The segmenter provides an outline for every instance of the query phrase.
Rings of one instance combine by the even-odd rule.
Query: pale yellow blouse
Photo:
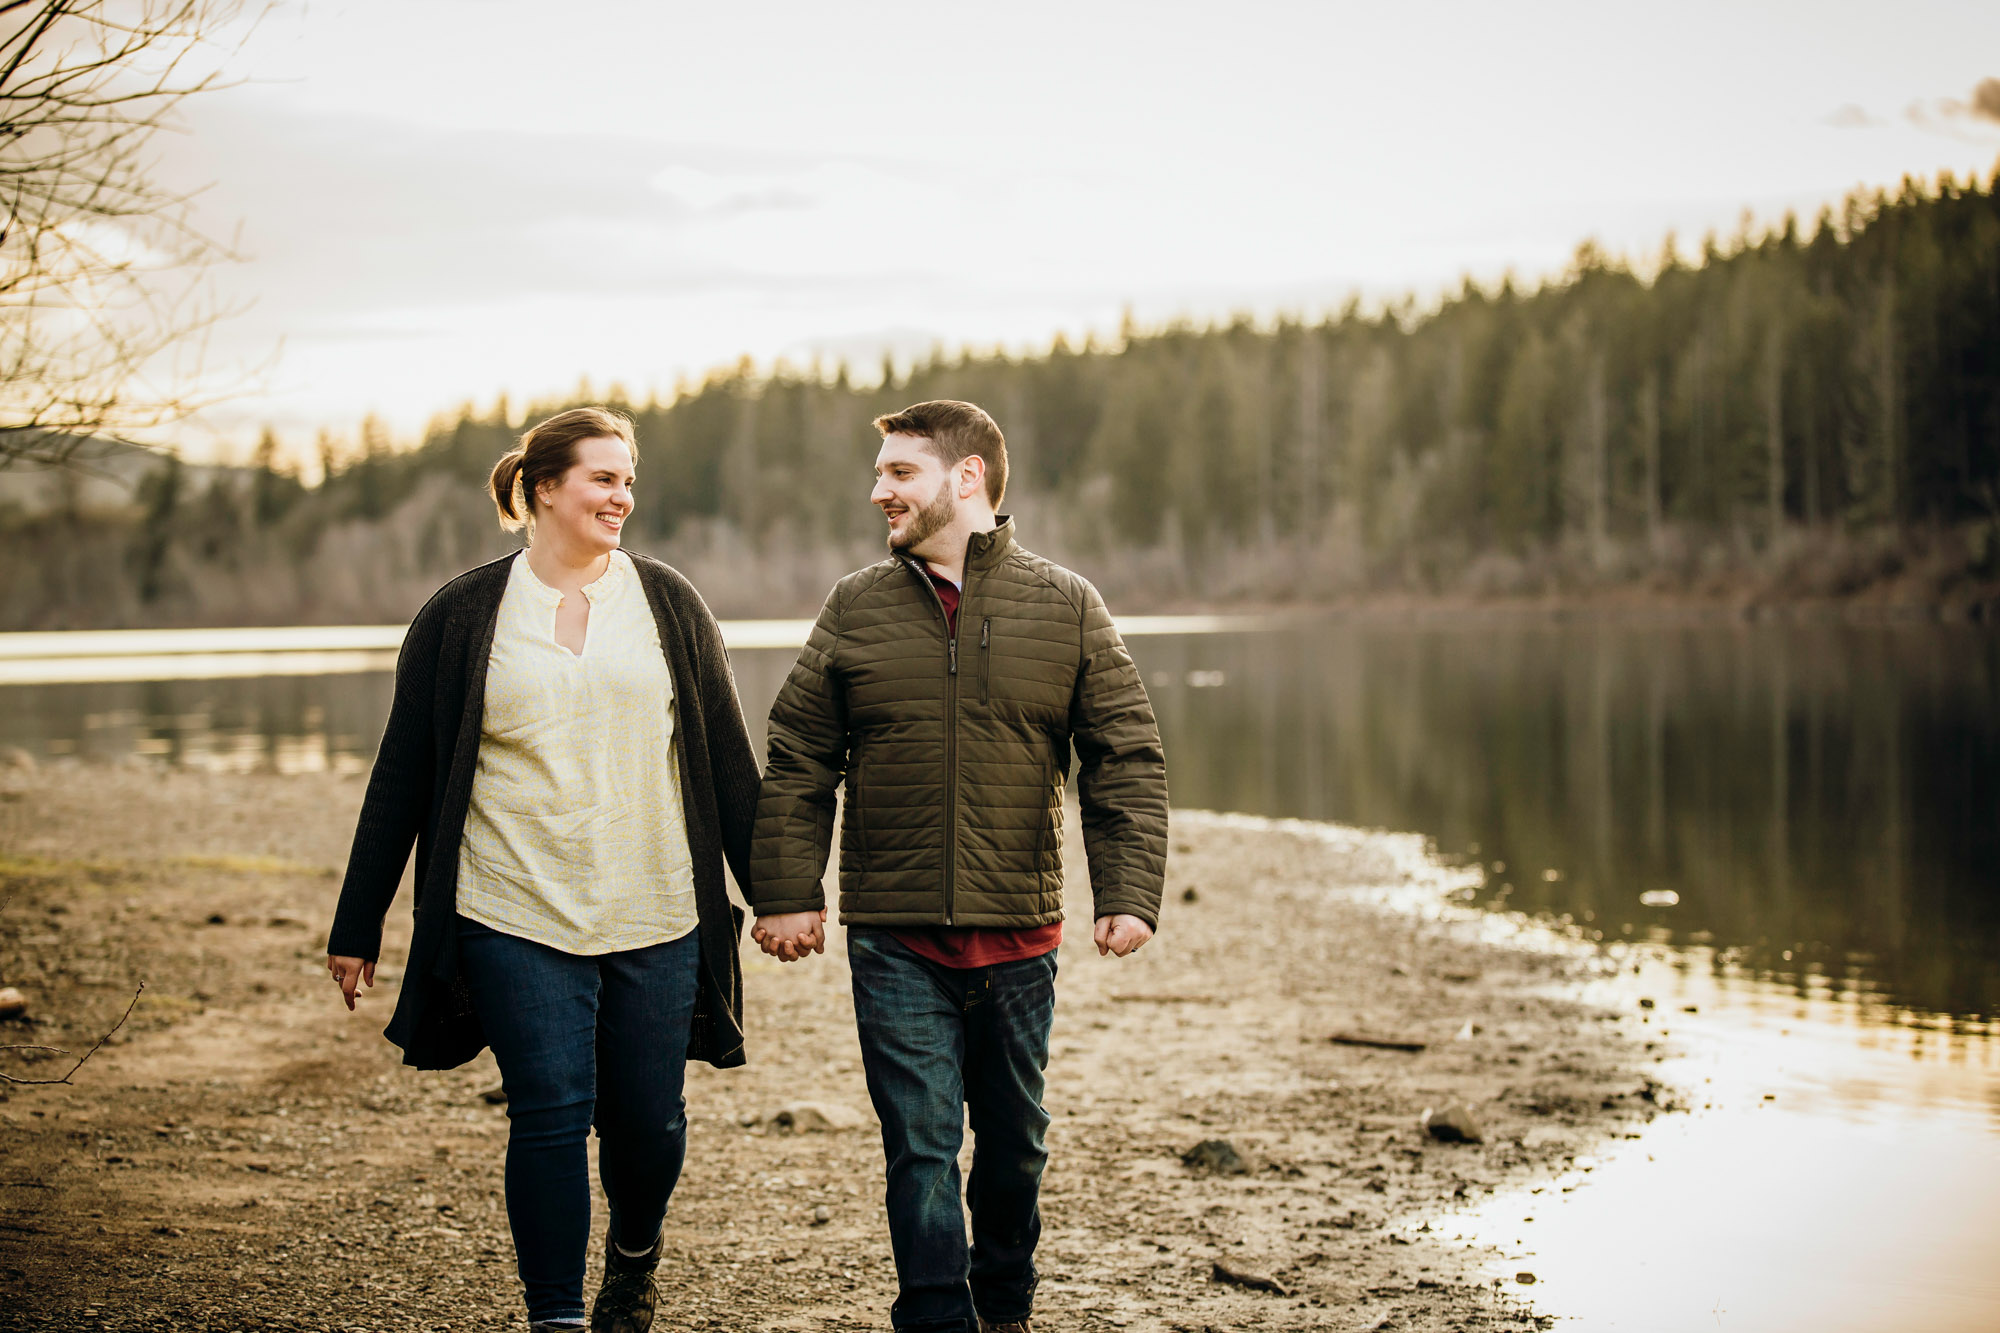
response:
[[[501,603],[489,660],[477,765],[461,847],[457,911],[497,930],[582,956],[628,950],[677,939],[697,924],[693,877],[677,763],[673,682],[644,589],[629,556],[614,550],[605,574],[582,590],[591,605],[583,654],[574,655],[555,640],[555,615],[563,597],[534,576],[524,552],[515,558]]]

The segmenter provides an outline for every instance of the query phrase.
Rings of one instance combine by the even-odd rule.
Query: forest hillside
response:
[[[635,416],[641,448],[637,511],[626,542],[681,565],[723,615],[810,614],[836,575],[879,553],[881,522],[867,502],[876,414],[928,397],[966,397],[991,409],[1010,439],[1012,510],[1028,545],[1084,569],[1125,610],[1382,600],[1688,600],[1742,604],[1863,598],[1981,616],[1992,607],[2000,571],[2000,198],[1994,182],[1946,179],[1854,194],[1816,219],[1707,241],[1689,261],[1670,240],[1643,273],[1583,245],[1568,272],[1531,290],[1470,284],[1428,309],[1410,301],[1308,321],[1138,328],[1031,356],[940,354],[910,367],[728,368],[657,402],[601,395]],[[57,487],[32,505],[0,491],[0,629],[196,624],[373,622],[406,619],[445,577],[510,548],[483,493],[487,471],[524,425],[567,401],[442,416],[415,448],[399,448],[372,422],[355,442],[322,436],[322,480],[304,485],[269,437],[249,467],[196,469],[165,459],[109,503],[101,488]]]

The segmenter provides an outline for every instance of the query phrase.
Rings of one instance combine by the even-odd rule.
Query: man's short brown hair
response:
[[[873,426],[883,435],[904,434],[925,439],[931,451],[948,467],[977,454],[985,463],[985,491],[996,510],[1004,497],[1008,469],[1004,438],[996,422],[986,412],[974,404],[953,400],[937,400],[920,403],[874,419]]]

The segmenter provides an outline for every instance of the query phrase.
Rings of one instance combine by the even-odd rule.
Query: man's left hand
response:
[[[1127,914],[1115,914],[1096,918],[1093,938],[1100,956],[1108,954],[1123,957],[1137,950],[1153,936],[1153,929],[1138,917]]]

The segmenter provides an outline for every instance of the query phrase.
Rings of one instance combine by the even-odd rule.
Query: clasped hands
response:
[[[786,962],[800,961],[810,953],[824,952],[826,909],[756,917],[750,934],[765,953]]]
[[[824,953],[826,909],[815,911],[758,916],[750,933],[765,953],[786,962],[800,961],[810,953]],[[1125,957],[1150,940],[1154,930],[1139,918],[1128,914],[1114,914],[1096,918],[1093,940],[1099,954]]]

